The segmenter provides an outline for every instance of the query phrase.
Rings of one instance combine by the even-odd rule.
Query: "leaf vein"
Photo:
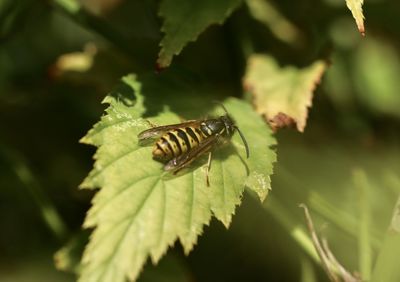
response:
[[[118,229],[116,227],[124,222],[128,219],[130,218],[130,220],[128,224],[125,232],[122,232],[122,236],[113,250],[112,254],[109,257],[109,258],[99,265],[108,264],[114,259],[118,252],[122,244],[126,239],[126,237],[136,218],[136,217],[142,209],[157,185],[157,184],[160,180],[160,178],[158,178],[154,185],[150,186],[151,187],[145,196],[143,200],[134,213],[128,214],[128,215],[124,217],[119,221],[115,223],[113,230],[114,230]],[[103,276],[105,272],[109,269],[108,267],[104,267],[101,277]],[[107,234],[108,236],[113,233],[111,232]],[[102,237],[107,239],[107,236]]]
[[[166,206],[166,188],[164,183],[163,181],[161,182],[162,186],[162,205],[161,222],[160,226],[159,239],[159,244],[163,244],[162,243],[163,232],[165,228],[165,224]]]
[[[191,209],[190,210],[188,223],[188,227],[189,235],[191,232],[191,228],[193,215],[194,203],[194,173],[192,173],[191,181],[192,183],[191,188],[191,192],[190,197],[191,195],[190,204]]]
[[[108,199],[107,201],[102,203],[97,209],[99,211],[104,208],[113,201],[119,196],[129,189],[132,185],[137,184],[149,178],[159,176],[158,174],[155,174],[151,175],[145,175],[145,176],[138,179],[135,179],[131,181]]]
[[[134,146],[134,147],[113,159],[104,165],[103,165],[101,169],[96,169],[95,172],[89,177],[93,178],[97,177],[100,173],[102,173],[109,167],[116,162],[119,161],[125,157],[126,157],[132,153],[133,153],[136,151],[141,149],[142,148],[137,145]]]

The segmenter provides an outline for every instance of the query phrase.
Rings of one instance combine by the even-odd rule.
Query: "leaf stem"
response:
[[[386,235],[381,249],[380,249],[370,281],[375,282],[383,282],[400,281],[400,269],[398,266],[398,255],[400,252],[400,195],[395,205],[391,223],[389,227]]]
[[[277,221],[279,223],[288,231],[290,235],[295,241],[311,258],[314,261],[318,264],[321,264],[321,262],[316,251],[312,242],[305,230],[299,225],[292,215],[290,215],[279,200],[275,197],[273,195],[269,195],[267,200],[262,206],[265,210],[271,214]],[[257,195],[253,193],[248,193],[254,197],[257,197]]]
[[[3,143],[0,149],[0,153],[8,163],[9,162],[10,166],[20,181],[31,195],[40,212],[43,221],[58,240],[63,241],[67,236],[68,230],[66,225],[56,208],[41,186],[24,159],[19,153],[9,148],[4,148]]]
[[[357,230],[355,227],[357,223],[356,219],[345,212],[339,209],[333,205],[322,196],[319,193],[311,192],[308,197],[307,202],[309,206],[310,210],[316,213],[335,225],[339,228],[344,232],[355,238],[358,236]],[[309,188],[304,184],[303,180],[293,174],[283,167],[280,167],[280,173],[285,181],[292,186],[298,188],[303,191],[307,190]],[[379,249],[382,243],[379,237],[379,234],[372,229],[370,239],[371,245],[375,250]]]
[[[354,170],[353,177],[354,185],[356,186],[359,196],[359,214],[360,218],[359,223],[358,245],[359,249],[359,268],[362,276],[366,281],[370,281],[372,270],[372,254],[369,229],[370,223],[370,210],[368,198],[368,180],[366,175],[364,171],[360,169]]]

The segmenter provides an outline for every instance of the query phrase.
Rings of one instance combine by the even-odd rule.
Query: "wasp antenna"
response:
[[[228,112],[226,108],[221,102],[217,101],[213,101],[213,103],[220,105],[222,107],[226,114],[228,114]]]
[[[245,147],[246,153],[247,158],[249,158],[249,149],[248,144],[243,134],[237,126],[234,126],[234,127],[238,132],[242,140]]]

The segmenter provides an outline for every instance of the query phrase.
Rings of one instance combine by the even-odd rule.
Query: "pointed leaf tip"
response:
[[[356,22],[359,32],[364,36],[365,36],[365,32],[364,21],[365,18],[363,14],[363,10],[362,7],[364,0],[346,0],[346,4],[348,8],[351,12]]]

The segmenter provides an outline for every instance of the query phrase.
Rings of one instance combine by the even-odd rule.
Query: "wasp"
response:
[[[237,126],[225,107],[221,104],[225,114],[217,118],[213,118],[198,120],[191,120],[176,124],[153,127],[138,134],[138,139],[141,144],[148,140],[158,139],[154,144],[152,153],[154,160],[164,163],[164,170],[172,172],[175,174],[203,155],[208,153],[208,158],[206,174],[206,178],[207,186],[209,186],[209,178],[208,176],[211,165],[212,153],[213,149],[229,141],[237,130],[245,147],[247,159],[249,156],[249,150],[247,142],[243,134]]]

